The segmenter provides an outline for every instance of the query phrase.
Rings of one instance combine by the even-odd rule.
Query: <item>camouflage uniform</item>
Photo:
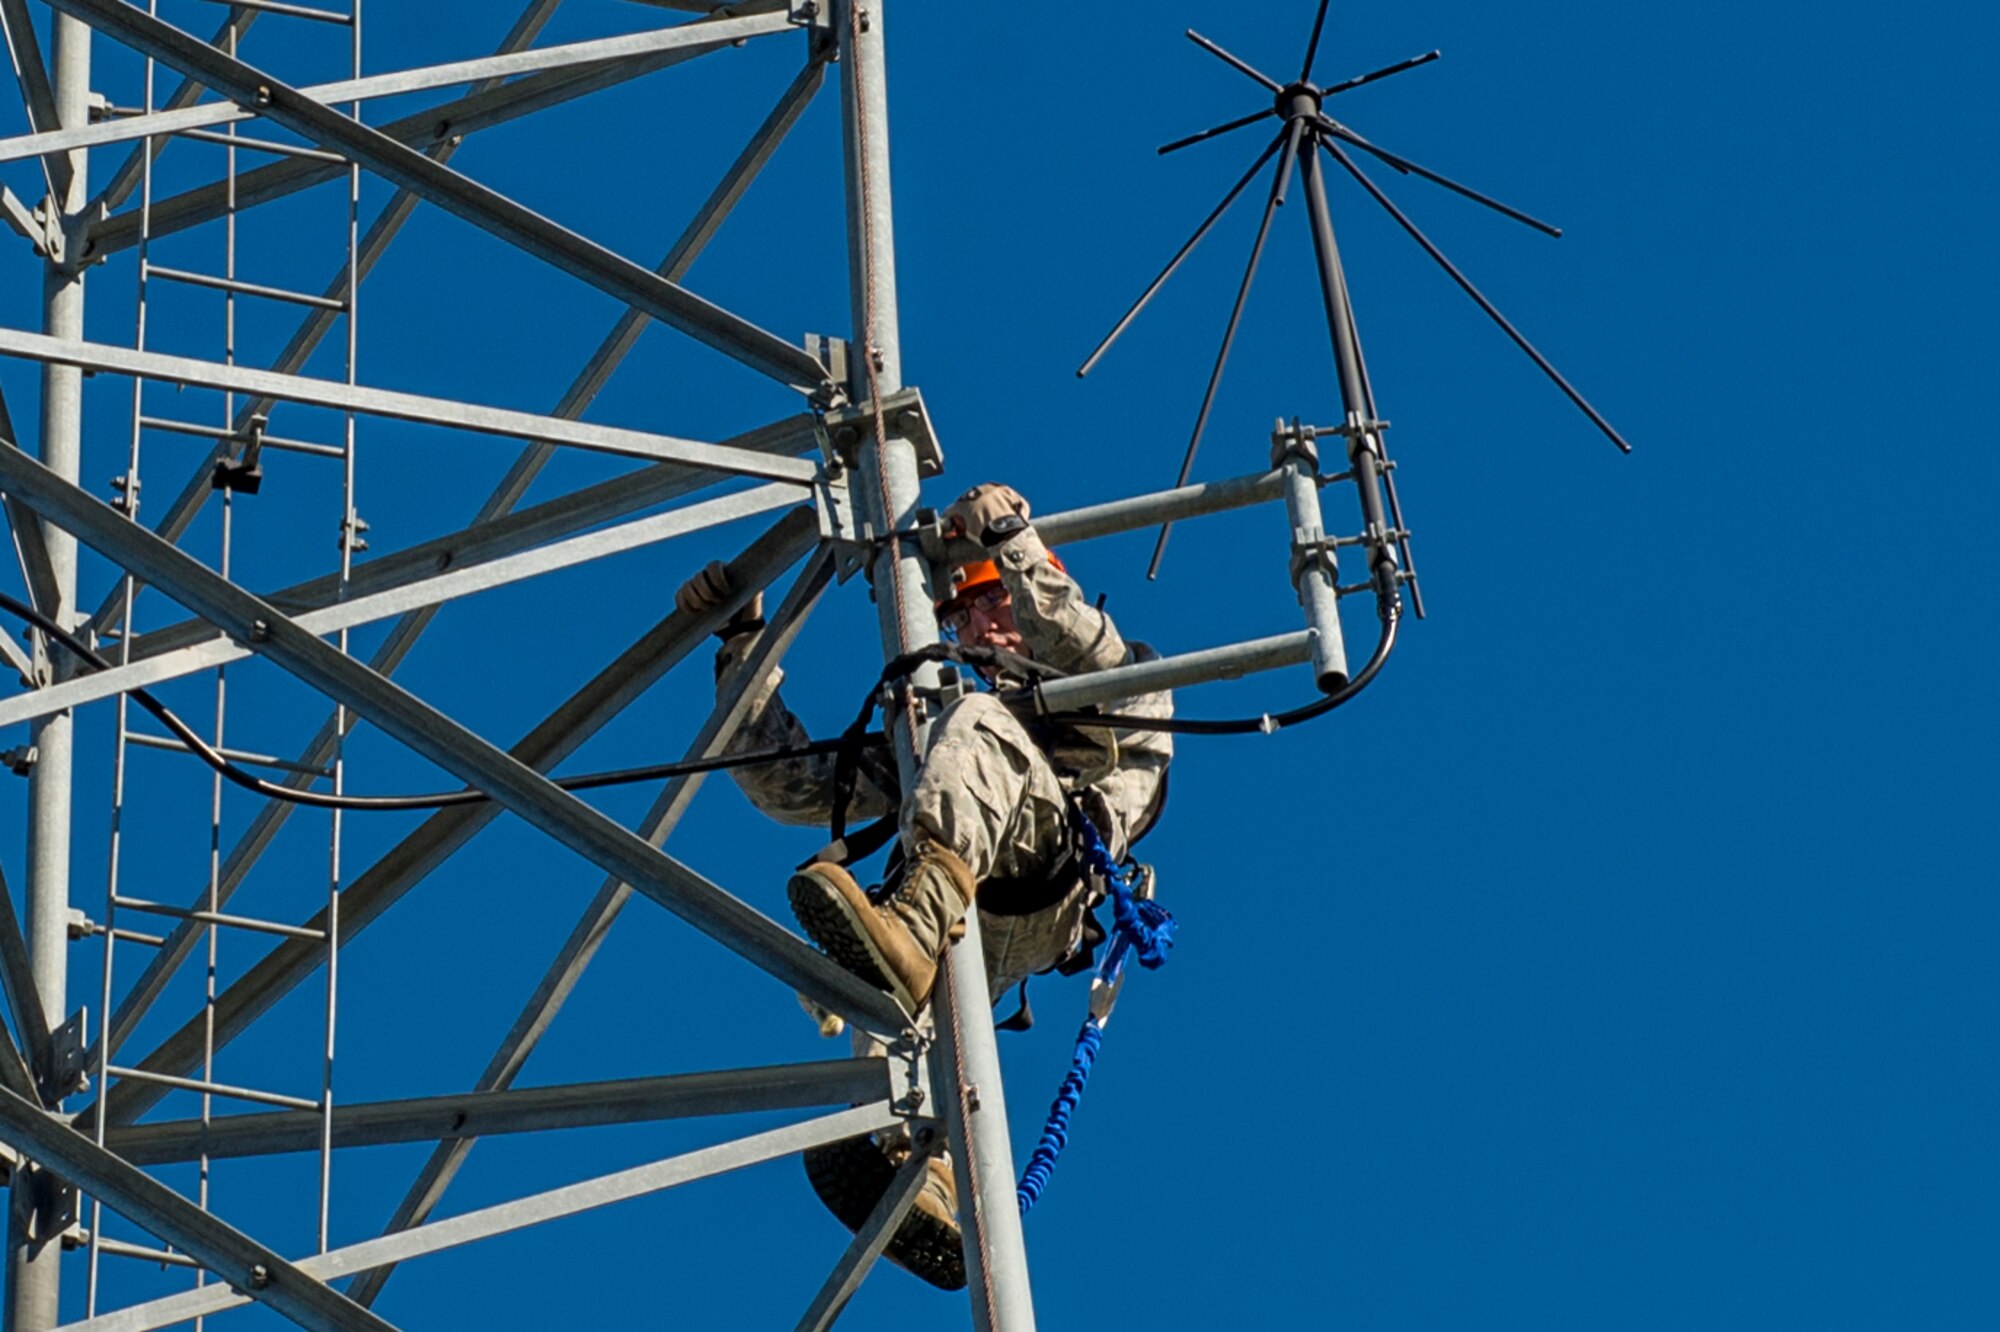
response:
[[[973,694],[953,702],[933,724],[916,789],[902,802],[894,762],[879,751],[863,759],[848,812],[855,822],[897,814],[905,847],[935,840],[958,855],[980,880],[1037,880],[1058,865],[1068,844],[1068,793],[1076,793],[1116,859],[1146,829],[1173,749],[1166,733],[1067,727],[1041,744],[992,694]],[[1050,563],[1041,538],[1029,528],[992,551],[1030,657],[1071,675],[1130,663],[1134,654],[1106,614],[1091,605],[1073,579]],[[1081,884],[1060,901],[1023,915],[1001,915],[979,902],[988,976],[996,997],[1017,981],[1064,961],[1081,941],[1090,904]],[[764,812],[784,822],[824,827],[830,822],[834,796],[833,757],[815,756],[731,772],[748,797]],[[808,733],[776,693],[782,675],[775,671],[756,696],[731,748],[736,751],[803,745]],[[1162,691],[1109,705],[1119,713],[1165,718],[1172,715],[1171,694]],[[749,640],[740,637],[724,647],[719,666],[726,670]]]

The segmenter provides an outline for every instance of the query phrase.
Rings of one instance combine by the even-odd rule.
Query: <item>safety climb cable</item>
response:
[[[1175,917],[1155,901],[1138,896],[1135,865],[1114,863],[1102,836],[1081,809],[1073,809],[1078,839],[1088,869],[1106,882],[1114,917],[1106,950],[1092,979],[1090,1012],[1079,1033],[1071,1066],[1058,1090],[1039,1139],[1017,1187],[1017,1202],[1024,1217],[1040,1198],[1069,1139],[1071,1119],[1079,1105],[1101,1047],[1104,1031],[1121,986],[1126,963],[1135,955],[1143,968],[1156,971],[1166,963],[1178,929]]]

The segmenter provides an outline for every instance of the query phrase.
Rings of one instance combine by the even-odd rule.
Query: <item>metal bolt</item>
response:
[[[268,639],[270,632],[269,624],[261,619],[253,620],[248,639],[253,642],[262,642]]]
[[[964,1099],[966,1108],[969,1113],[978,1113],[982,1107],[979,1088],[975,1083],[966,1087],[964,1093]]]
[[[270,1275],[266,1267],[261,1264],[254,1264],[249,1271],[249,1283],[253,1288],[262,1289],[268,1286],[270,1281]]]

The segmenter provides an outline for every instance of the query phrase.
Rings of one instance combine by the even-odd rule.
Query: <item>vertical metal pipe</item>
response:
[[[1035,1325],[1021,1225],[1014,1197],[1014,1169],[976,911],[969,913],[966,935],[951,951],[932,1009],[940,1038],[934,1049],[936,1085],[953,1089],[945,1106],[959,1188],[975,1325],[986,1332],[1031,1332]],[[856,332],[851,390],[857,400],[880,402],[902,386],[889,155],[883,0],[843,0],[836,8],[836,26],[843,49],[842,78],[853,322]],[[886,653],[899,654],[938,638],[926,564],[913,540],[880,544],[871,570]],[[914,446],[878,413],[876,431],[862,447],[855,487],[884,535],[913,532],[921,490]],[[911,790],[923,741],[923,717],[908,701],[893,718],[904,787]]]
[[[29,780],[27,918],[34,980],[51,1023],[66,1018],[73,718],[66,713],[40,720],[32,732],[37,759]],[[55,1182],[43,1172],[24,1171],[18,1176],[9,1221],[9,1264],[5,1327],[8,1332],[41,1332],[58,1324],[62,1246],[55,1232],[61,1204]],[[80,477],[82,374],[79,368],[50,365],[42,371],[40,455],[47,466],[72,483]],[[59,123],[64,129],[85,127],[89,120],[91,29],[74,18],[59,13],[53,17],[52,77]],[[56,338],[80,339],[84,336],[83,273],[51,260],[45,270],[44,332]],[[71,535],[45,522],[42,528],[61,604],[52,611],[66,627],[76,623],[77,542]],[[88,199],[87,153],[71,152],[72,177],[64,197],[49,200],[69,218],[81,212]]]
[[[1282,424],[1274,439],[1274,465],[1284,472],[1288,515],[1292,531],[1292,573],[1295,590],[1309,628],[1314,631],[1313,662],[1317,687],[1329,693],[1346,684],[1349,675],[1337,597],[1337,565],[1334,551],[1326,542],[1317,481],[1318,451],[1296,431],[1287,432]]]
[[[1313,136],[1301,143],[1300,154],[1325,305],[1346,419],[1348,452],[1362,506],[1371,570],[1378,597],[1386,600],[1399,594],[1398,569],[1382,498],[1382,446],[1360,354],[1357,333],[1326,194],[1322,165]]]

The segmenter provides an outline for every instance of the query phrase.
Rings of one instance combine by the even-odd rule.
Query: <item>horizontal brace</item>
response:
[[[1311,660],[1315,632],[1307,630],[1045,682],[1035,689],[1038,708],[1048,712],[1067,711],[1129,699],[1145,694],[1301,664]]]
[[[516,52],[298,88],[299,95],[325,105],[382,98],[547,70],[649,56],[686,47],[715,47],[794,28],[785,13],[696,24],[684,24],[664,30]],[[0,162],[69,149],[175,133],[258,118],[259,111],[224,102],[137,115],[70,130],[0,139]]]
[[[577,533],[681,497],[700,487],[700,479],[684,467],[658,463],[566,494],[355,565],[345,579],[334,573],[266,593],[266,600],[295,614],[416,582],[441,570],[468,568],[560,541]],[[811,417],[799,415],[730,438],[733,446],[786,455],[809,452],[816,443]],[[188,620],[147,631],[134,641],[134,660],[212,639],[215,630],[200,620]],[[239,438],[227,432],[215,431],[215,438]]]
[[[295,625],[319,636],[650,545],[716,524],[799,504],[807,495],[796,486],[773,484],[575,537],[537,549],[436,574],[313,610],[297,617]],[[225,636],[76,677],[0,701],[0,726],[47,715],[110,696],[246,658],[253,650]]]
[[[331,1146],[349,1148],[658,1121],[724,1114],[780,1111],[885,1100],[891,1096],[891,1079],[885,1059],[857,1059],[536,1088],[468,1093],[334,1107]],[[323,1125],[317,1112],[287,1112],[111,1128],[107,1148],[135,1165],[319,1151]]]
[[[885,1102],[856,1108],[414,1228],[299,1260],[297,1270],[325,1282],[653,1193],[682,1184],[907,1122]],[[226,1287],[209,1286],[60,1327],[55,1332],[146,1332],[245,1304],[246,1296]]]
[[[720,472],[807,484],[817,478],[819,467],[809,460],[784,458],[664,436],[422,396],[132,350],[104,344],[70,341],[9,329],[0,329],[0,355],[185,385],[268,397],[280,400],[519,439],[527,439],[626,456],[683,463]]]
[[[1280,499],[1285,493],[1286,475],[1278,470],[1215,482],[1202,483],[1037,517],[1033,523],[1038,534],[1051,546],[1088,540],[1148,528],[1158,524],[1229,511]],[[986,549],[970,538],[955,538],[943,549],[944,560],[961,563],[989,558]]]
[[[210,1289],[250,1291],[238,1301],[256,1298],[311,1332],[395,1332],[391,1325],[132,1165],[121,1160],[28,1100],[0,1089],[0,1139],[169,1244],[195,1258],[227,1285]]]

